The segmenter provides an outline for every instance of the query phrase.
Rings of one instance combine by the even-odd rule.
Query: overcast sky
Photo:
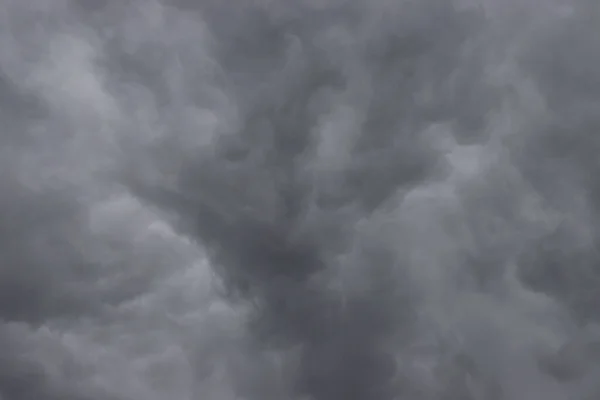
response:
[[[592,400],[600,397],[600,231],[600,6],[593,0],[0,0],[0,400]]]

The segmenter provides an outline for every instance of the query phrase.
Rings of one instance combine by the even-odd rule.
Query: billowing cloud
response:
[[[33,1],[0,0],[0,252],[0,400],[283,399],[314,400],[591,399],[600,393],[598,241],[597,129],[600,125],[598,93],[600,74],[599,8],[591,1],[424,0],[420,1],[312,0],[210,1]]]

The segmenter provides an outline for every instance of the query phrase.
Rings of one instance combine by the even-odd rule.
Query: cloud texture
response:
[[[0,400],[590,400],[600,397],[600,231],[600,163],[600,8],[592,0],[161,0],[95,1],[87,0],[0,0]]]

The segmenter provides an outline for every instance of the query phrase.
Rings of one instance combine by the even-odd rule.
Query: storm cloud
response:
[[[197,400],[448,400],[593,399],[600,395],[600,288],[598,152],[600,148],[600,7],[588,0],[256,0],[0,1],[0,400]]]

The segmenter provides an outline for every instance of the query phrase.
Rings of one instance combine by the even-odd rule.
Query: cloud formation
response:
[[[498,0],[307,0],[203,1],[180,0],[84,1],[0,0],[0,249],[0,400],[160,400],[164,399],[431,400],[593,399],[600,394],[598,234],[597,129],[600,125],[599,7],[587,0],[502,1]]]

